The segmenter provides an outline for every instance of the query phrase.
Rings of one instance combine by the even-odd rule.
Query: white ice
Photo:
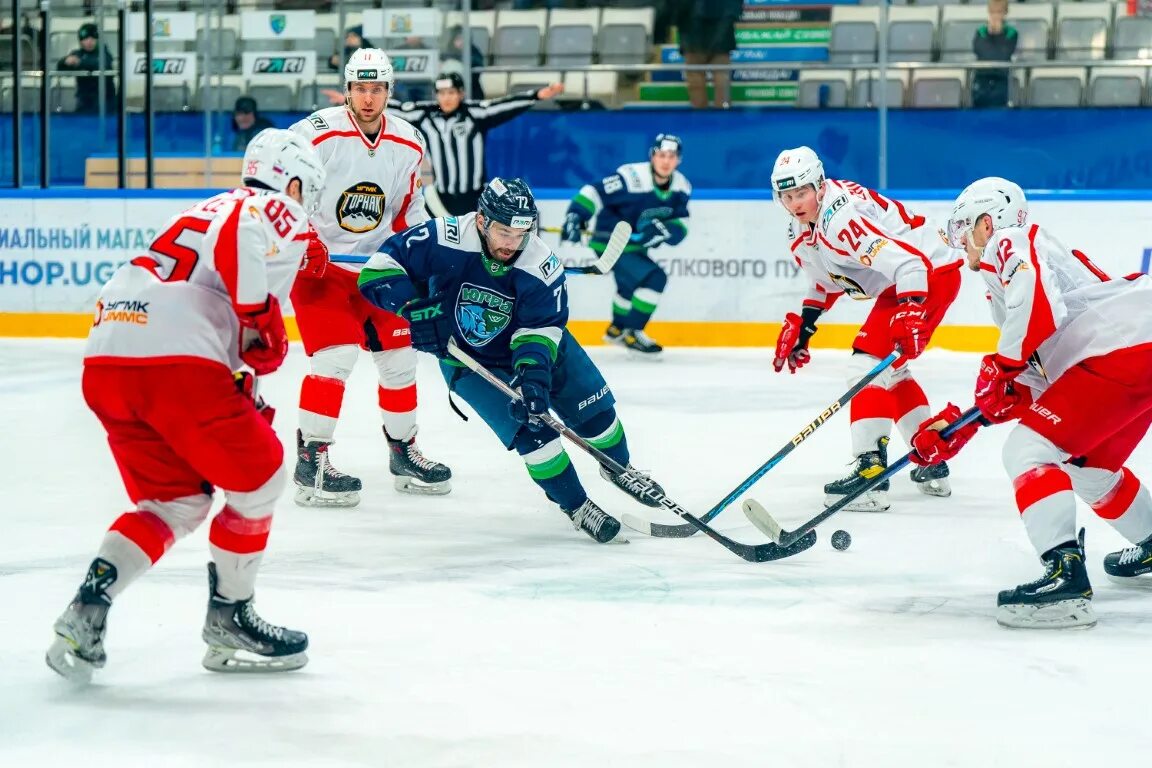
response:
[[[901,475],[888,514],[839,514],[822,527],[816,547],[790,560],[748,564],[708,539],[656,540],[633,533],[628,546],[599,546],[572,528],[477,419],[464,423],[451,413],[434,363],[421,354],[421,443],[427,454],[453,466],[455,489],[445,498],[404,497],[392,490],[367,356],[353,376],[332,457],[339,468],[365,478],[364,502],[354,510],[299,509],[284,495],[258,585],[258,607],[265,618],[309,632],[311,662],[303,671],[277,676],[222,676],[201,669],[207,526],[188,538],[118,600],[109,618],[108,665],[89,689],[73,688],[43,665],[53,620],[70,600],[107,526],[128,504],[100,428],[79,394],[79,341],[0,341],[0,453],[5,501],[0,530],[0,765],[204,766],[631,767],[778,766],[1099,766],[1145,754],[1152,594],[1127,591],[1104,580],[1100,558],[1125,542],[1086,508],[1082,510],[1100,625],[1086,632],[1005,631],[993,619],[996,591],[1040,575],[999,461],[1006,428],[985,430],[954,463],[952,499],[923,498]],[[634,362],[612,348],[592,351],[615,392],[634,456],[683,506],[702,514],[844,390],[843,351],[816,350],[812,365],[794,376],[773,374],[765,350],[671,350],[661,365]],[[823,483],[847,471],[847,417],[842,414],[763,479],[751,493],[792,524],[819,512]],[[968,405],[978,356],[933,351],[914,364],[935,404]],[[303,356],[295,347],[285,368],[264,384],[284,443],[291,446]],[[570,449],[592,496],[611,513],[649,512],[597,477],[589,460]],[[735,505],[715,521],[741,541],[764,541]],[[836,553],[827,541],[837,527],[853,533],[852,549]],[[1147,479],[1151,453],[1145,444],[1129,464]]]

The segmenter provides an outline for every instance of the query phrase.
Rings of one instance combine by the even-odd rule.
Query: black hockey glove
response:
[[[447,345],[452,335],[450,309],[443,293],[423,299],[413,299],[402,306],[398,314],[410,323],[411,345],[417,350],[432,354],[439,358],[445,357],[447,353]]]
[[[577,244],[581,243],[584,223],[576,212],[569,212],[566,217],[562,229],[561,240]]]
[[[508,407],[510,416],[515,420],[525,425],[532,431],[539,431],[545,425],[531,417],[547,413],[550,408],[551,371],[538,365],[528,365],[519,368],[516,377],[511,381],[510,386],[519,389],[522,399],[510,401]]]

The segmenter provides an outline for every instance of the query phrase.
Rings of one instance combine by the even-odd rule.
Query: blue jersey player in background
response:
[[[437,355],[450,391],[467,401],[506,447],[520,453],[531,477],[577,526],[600,543],[612,541],[621,525],[588,497],[558,435],[531,417],[553,410],[570,428],[623,466],[630,467],[626,436],[614,408],[614,397],[603,376],[567,329],[568,309],[564,267],[556,255],[535,235],[538,213],[531,191],[522,180],[496,178],[482,191],[477,213],[432,220],[390,237],[368,263],[359,278],[360,291],[370,303],[408,318],[414,348]],[[512,402],[491,384],[450,357],[446,347],[449,339],[520,392],[523,400]],[[629,490],[627,480],[601,467],[603,477],[640,500],[642,490]]]
[[[577,244],[588,222],[596,216],[595,229],[588,244],[598,254],[603,252],[612,229],[620,221],[627,221],[633,228],[632,240],[614,268],[617,290],[612,309],[612,320],[605,333],[605,341],[620,343],[641,356],[656,359],[663,349],[644,332],[667,284],[667,273],[648,255],[650,250],[661,245],[676,245],[686,237],[690,183],[677,169],[682,157],[682,140],[670,134],[659,134],[651,147],[649,163],[627,163],[599,182],[583,186],[568,207],[562,238]]]

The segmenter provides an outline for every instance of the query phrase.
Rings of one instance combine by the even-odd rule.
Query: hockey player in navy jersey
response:
[[[582,231],[594,216],[597,222],[588,245],[599,254],[604,251],[611,231],[620,220],[633,226],[633,238],[613,270],[618,290],[613,300],[612,319],[605,333],[605,341],[620,343],[640,356],[656,359],[663,348],[643,332],[659,302],[667,282],[667,274],[649,255],[649,251],[661,245],[676,245],[686,237],[690,183],[677,169],[682,156],[682,142],[677,136],[659,133],[650,149],[650,162],[625,164],[597,183],[584,185],[569,205],[563,229],[563,240],[580,243]]]
[[[531,417],[553,410],[574,431],[623,466],[631,468],[626,436],[614,409],[614,397],[603,376],[567,329],[568,307],[563,264],[536,234],[538,212],[531,192],[523,180],[495,178],[482,192],[477,213],[432,220],[389,238],[367,264],[359,279],[360,292],[374,305],[398,313],[410,322],[413,347],[437,356],[450,391],[467,401],[509,450],[515,449],[525,462],[529,475],[580,529],[602,544],[616,538],[621,525],[588,497],[557,435]],[[447,354],[449,339],[520,392],[523,400],[513,401]],[[643,489],[630,489],[626,478],[601,468],[602,476],[640,501]]]

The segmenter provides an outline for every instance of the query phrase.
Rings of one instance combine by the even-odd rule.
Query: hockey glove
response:
[[[652,219],[645,223],[636,234],[634,239],[645,249],[651,249],[657,247],[665,242],[671,237],[671,233],[663,221],[656,219]]]
[[[983,358],[975,389],[975,403],[980,409],[985,419],[992,423],[1001,423],[1015,418],[1015,411],[1022,406],[1026,408],[1031,402],[1031,393],[1028,388],[1013,385],[1015,379],[1027,366],[1014,363],[997,354],[989,354]]]
[[[551,371],[538,365],[528,365],[520,367],[516,376],[509,385],[513,388],[519,388],[521,399],[510,401],[508,407],[509,414],[515,420],[526,425],[531,431],[537,431],[544,427],[543,423],[531,417],[547,413],[550,408]]]
[[[259,376],[271,374],[278,369],[286,357],[288,350],[288,339],[278,299],[274,296],[269,295],[262,310],[238,316],[241,326],[241,342],[240,359]]]
[[[786,363],[792,374],[811,361],[811,356],[807,348],[809,339],[816,331],[815,320],[818,314],[812,315],[806,310],[804,318],[791,312],[787,314],[777,341],[773,367],[776,372],[781,372]]]
[[[962,413],[956,405],[950,403],[940,413],[923,422],[911,440],[913,451],[909,456],[910,461],[920,466],[926,466],[952,459],[974,435],[982,424],[979,419],[961,428],[948,439],[941,437],[941,430],[961,418]]]
[[[566,217],[562,229],[561,239],[564,241],[577,244],[581,243],[583,230],[583,222],[578,214],[574,212],[569,212]]]
[[[314,228],[310,227],[306,234],[307,238],[306,249],[299,272],[308,277],[319,278],[323,276],[326,271],[329,261],[329,250],[323,242]]]
[[[890,333],[893,343],[898,346],[903,357],[909,360],[914,359],[921,355],[926,347],[930,338],[930,333],[927,323],[925,310],[920,299],[909,298],[900,301],[890,323]]]
[[[265,419],[270,427],[273,423],[276,409],[267,403],[256,391],[256,377],[247,371],[236,371],[233,376],[238,391],[244,396],[252,401],[259,414]]]
[[[432,354],[439,358],[446,357],[448,343],[452,335],[451,320],[445,307],[446,301],[443,293],[431,297],[414,299],[401,306],[398,314],[410,323],[411,345],[417,350]]]

